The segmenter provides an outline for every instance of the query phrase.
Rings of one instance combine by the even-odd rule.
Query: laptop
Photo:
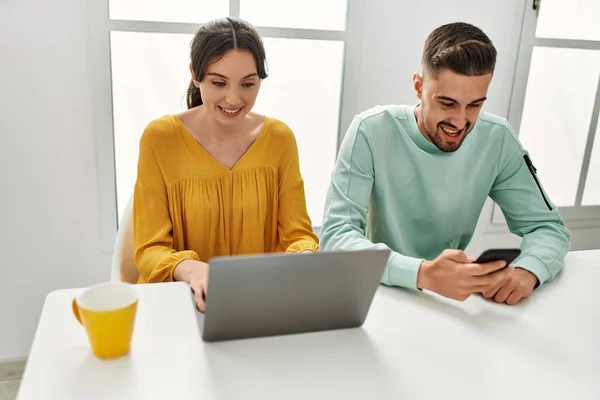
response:
[[[206,309],[204,315],[196,309],[203,340],[208,342],[349,328],[361,326],[364,322],[383,273],[390,253],[389,249],[375,250],[289,254],[266,254],[212,258],[210,262],[209,286],[206,298]]]

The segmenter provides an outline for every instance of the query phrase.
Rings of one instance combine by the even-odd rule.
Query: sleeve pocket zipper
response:
[[[523,157],[528,168],[536,184],[545,203],[549,210],[552,211],[552,208],[542,189],[541,185],[538,179],[536,174],[537,170],[533,164],[529,156],[527,154],[523,156]]]

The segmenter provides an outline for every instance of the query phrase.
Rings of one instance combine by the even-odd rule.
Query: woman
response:
[[[141,137],[137,179],[134,192],[134,231],[135,261],[140,273],[139,283],[174,281],[187,281],[194,291],[198,308],[204,312],[209,258],[216,256],[280,252],[318,251],[318,240],[312,231],[306,208],[303,180],[300,173],[297,147],[294,134],[283,122],[251,112],[262,81],[266,78],[265,53],[261,39],[251,25],[239,19],[226,18],[212,21],[203,25],[194,37],[191,47],[191,80],[187,95],[187,110],[178,115],[168,115],[153,121],[147,127]]]

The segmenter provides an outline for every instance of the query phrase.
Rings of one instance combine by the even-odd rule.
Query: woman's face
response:
[[[251,110],[255,103],[260,88],[261,80],[258,76],[255,59],[250,51],[233,49],[228,51],[216,61],[208,65],[204,77],[201,82],[195,82],[200,90],[204,108],[219,122],[225,124],[234,124],[240,122]]]

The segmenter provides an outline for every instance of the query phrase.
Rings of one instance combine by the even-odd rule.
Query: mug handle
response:
[[[76,318],[81,325],[83,325],[83,324],[77,303],[75,297],[72,302],[72,307],[73,313]]]

